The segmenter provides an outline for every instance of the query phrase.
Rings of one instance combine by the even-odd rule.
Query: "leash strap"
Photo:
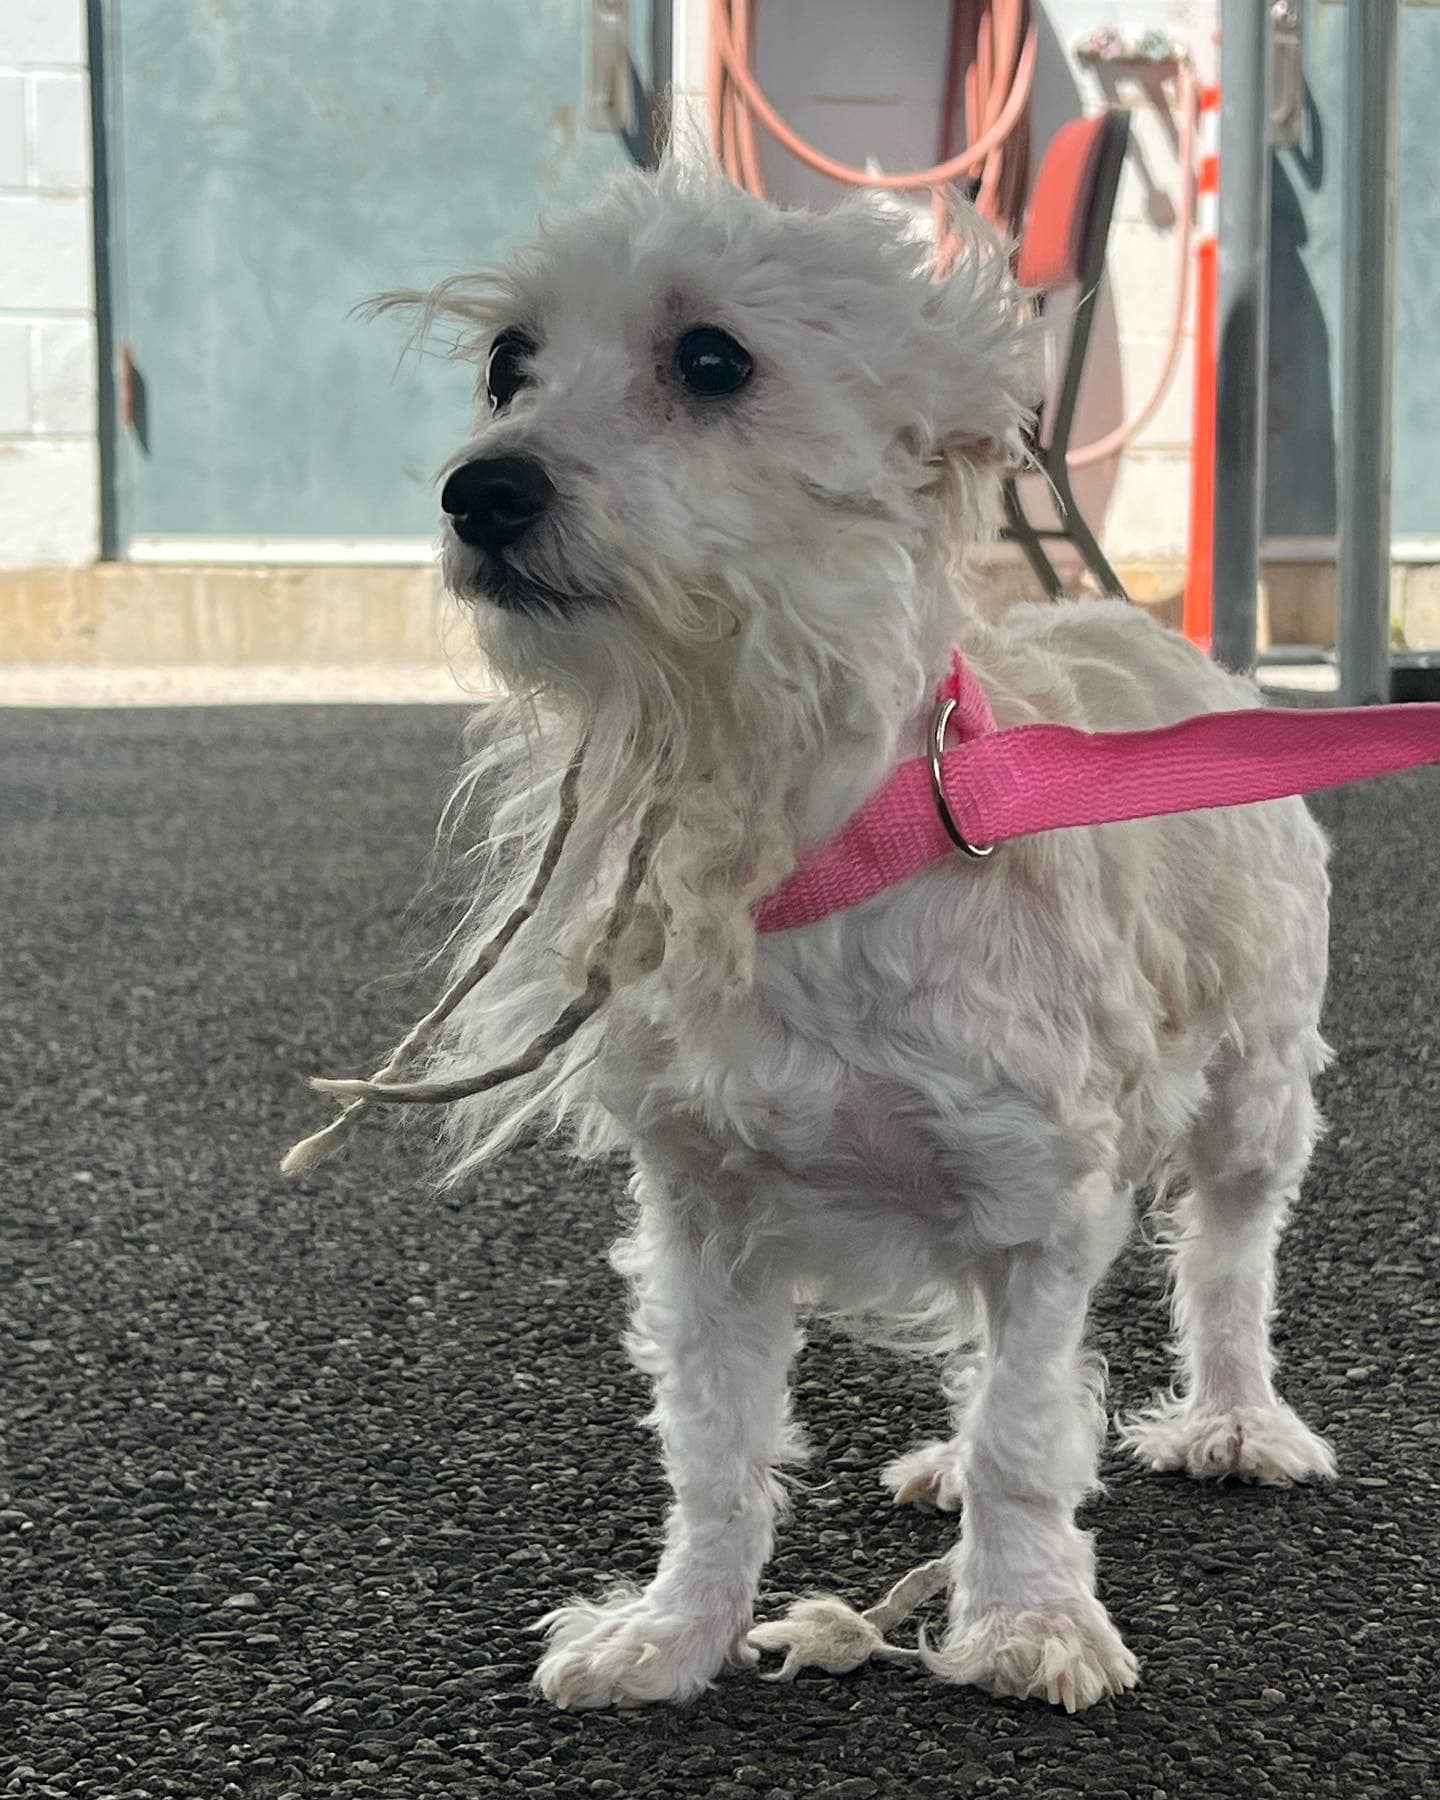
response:
[[[977,679],[957,652],[940,704],[952,699],[962,742],[939,757],[944,798],[959,832],[974,847],[1035,833],[1262,802],[1334,786],[1440,760],[1440,703],[1304,710],[1260,708],[1203,714],[1163,728],[1094,733],[1063,725],[1037,724],[998,730]],[[928,758],[910,759],[827,843],[803,856],[790,877],[755,908],[758,931],[793,929],[855,905],[955,851],[937,805]]]

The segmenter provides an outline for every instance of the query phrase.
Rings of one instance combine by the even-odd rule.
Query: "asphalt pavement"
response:
[[[552,1795],[844,1800],[896,1796],[1417,1796],[1438,1791],[1440,1645],[1440,773],[1405,775],[1325,797],[1319,809],[1336,834],[1336,928],[1328,1031],[1340,1054],[1322,1095],[1331,1124],[1284,1251],[1280,1349],[1287,1395],[1337,1445],[1343,1474],[1329,1492],[1203,1487],[1106,1461],[1107,1491],[1092,1504],[1106,1600],[1143,1666],[1137,1693],[1073,1719],[882,1667],[780,1687],[736,1674],[690,1709],[564,1716],[532,1699],[533,1619],[566,1596],[648,1570],[664,1503],[640,1383],[618,1348],[623,1295],[604,1258],[623,1184],[617,1168],[577,1171],[553,1150],[511,1155],[471,1191],[440,1197],[425,1184],[424,1121],[372,1123],[342,1160],[293,1187],[275,1176],[277,1154],[326,1115],[299,1077],[368,1066],[424,996],[409,971],[434,932],[441,899],[422,899],[433,818],[458,752],[460,713],[447,708],[272,708],[3,713],[0,729],[0,1795],[235,1800]],[[952,1537],[953,1520],[889,1507],[877,1469],[944,1420],[930,1371],[817,1333],[801,1363],[798,1399],[817,1450],[765,1583],[764,1612],[817,1585],[864,1603]],[[1112,1277],[1095,1320],[1116,1407],[1137,1403],[1168,1377],[1160,1267],[1138,1240]]]

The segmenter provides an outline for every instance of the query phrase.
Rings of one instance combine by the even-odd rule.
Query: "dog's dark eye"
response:
[[[491,347],[486,366],[486,388],[492,412],[499,412],[511,402],[516,393],[530,381],[529,364],[537,346],[526,333],[515,327],[501,332]]]
[[[674,352],[674,368],[677,378],[694,395],[705,398],[723,397],[735,393],[747,383],[753,371],[753,359],[747,350],[727,333],[717,327],[701,326],[689,331],[679,341]]]

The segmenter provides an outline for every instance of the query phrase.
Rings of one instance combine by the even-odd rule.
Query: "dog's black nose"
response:
[[[546,511],[556,492],[542,465],[523,455],[476,459],[460,467],[447,478],[441,496],[441,505],[459,538],[466,544],[495,553],[517,541]]]

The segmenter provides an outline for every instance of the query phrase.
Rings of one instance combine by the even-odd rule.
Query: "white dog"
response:
[[[1132,1686],[1137,1667],[1096,1593],[1093,1552],[1073,1513],[1094,1486],[1105,1421],[1098,1361],[1083,1348],[1088,1300],[1126,1234],[1137,1189],[1184,1172],[1172,1247],[1182,1387],[1124,1430],[1147,1466],[1276,1483],[1330,1475],[1332,1453],[1276,1394],[1269,1337],[1276,1241],[1317,1132],[1310,1086],[1326,1055],[1317,1027],[1326,962],[1327,882],[1323,839],[1300,800],[1014,840],[983,864],[957,857],[813,926],[756,937],[750,911],[808,847],[829,837],[922,740],[937,687],[958,644],[1004,726],[1037,719],[1129,728],[1256,702],[1255,691],[1120,602],[1019,608],[987,627],[966,602],[965,552],[987,533],[1000,470],[1018,451],[1033,398],[1033,338],[1004,260],[975,225],[952,277],[931,281],[906,220],[863,199],[823,216],[773,210],[698,172],[621,180],[495,273],[451,282],[424,299],[483,363],[481,424],[447,472],[444,570],[510,693],[461,794],[485,796],[490,869],[458,947],[514,938],[492,980],[446,1018],[429,1065],[462,1173],[529,1124],[565,1120],[586,1154],[624,1148],[634,1161],[635,1221],[615,1260],[634,1287],[631,1354],[655,1384],[655,1423],[675,1498],[653,1580],[552,1614],[538,1685],[563,1707],[690,1698],[731,1662],[753,1661],[752,1611],[783,1495],[778,1469],[800,1453],[786,1390],[804,1308],[940,1350],[979,1345],[953,1438],[901,1454],[882,1477],[896,1498],[964,1508],[943,1643],[925,1658],[943,1678],[1078,1707]],[[518,1080],[476,1084],[468,1072],[510,1057]],[[537,859],[557,803],[571,834]]]

